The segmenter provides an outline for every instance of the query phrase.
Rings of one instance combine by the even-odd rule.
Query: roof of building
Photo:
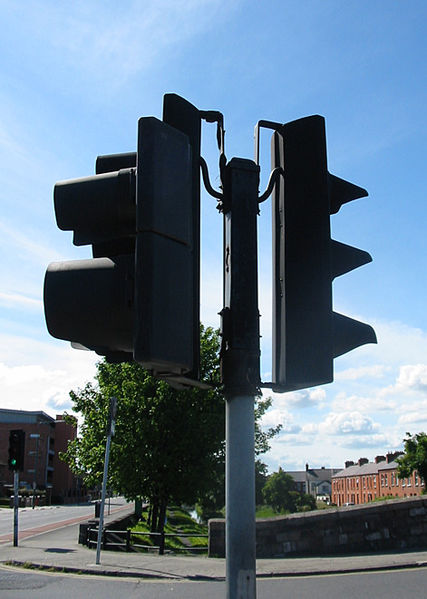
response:
[[[305,470],[301,471],[287,471],[286,473],[293,477],[295,482],[304,482],[309,479],[311,481],[315,481],[319,483],[323,481],[330,481],[332,476],[340,470],[339,468],[323,468],[309,468]]]
[[[50,416],[42,411],[26,411],[22,410],[2,409],[0,408],[0,423],[27,424],[33,424],[37,423],[48,424],[53,424],[56,420]]]
[[[362,465],[355,464],[341,470],[332,476],[335,478],[339,478],[357,476],[362,476],[372,474],[377,474],[381,471],[388,470],[392,470],[398,468],[398,463],[394,460],[388,461],[382,461],[377,463],[373,462],[369,462]]]
[[[381,465],[374,462],[369,462],[362,465],[355,464],[341,470],[334,475],[335,478],[346,477],[361,475],[372,474],[379,472],[378,471],[379,466]]]

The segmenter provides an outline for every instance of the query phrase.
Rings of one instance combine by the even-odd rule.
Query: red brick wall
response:
[[[376,498],[385,496],[402,497],[420,496],[425,487],[417,473],[413,473],[410,478],[400,479],[397,476],[397,468],[382,470],[379,464],[378,473],[368,474],[363,474],[339,477],[335,476],[332,480],[332,502],[340,506],[346,503],[363,504],[371,501]]]
[[[63,496],[65,497],[76,490],[76,479],[66,463],[59,459],[60,452],[66,451],[69,441],[74,440],[77,435],[77,421],[74,425],[66,422],[62,416],[57,416],[55,424],[56,433],[55,438],[55,454],[53,462],[54,468],[54,483],[52,493],[55,496]]]

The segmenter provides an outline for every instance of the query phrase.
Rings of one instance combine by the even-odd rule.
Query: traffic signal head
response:
[[[135,209],[136,205],[135,190],[135,169],[130,168],[88,177],[60,182],[55,185],[54,194],[55,213],[58,227],[63,230],[70,230],[74,231],[73,242],[76,246],[127,238],[135,238]]]
[[[199,170],[200,137],[200,115],[196,108],[178,96],[174,96],[167,101],[173,109],[173,118],[183,129],[151,117],[141,118],[138,123],[138,152],[98,157],[95,176],[57,183],[54,192],[55,212],[58,225],[62,230],[73,230],[75,245],[92,244],[94,259],[49,264],[45,278],[44,297],[46,322],[51,335],[95,351],[110,361],[125,361],[134,359],[158,376],[173,377],[198,376],[199,309],[198,300],[199,270],[199,212],[200,192],[194,166]]]
[[[330,174],[327,168],[325,122],[322,116],[312,116],[285,124],[272,137],[272,165],[283,169],[283,175],[276,184],[273,201],[273,390],[286,391],[304,388],[333,381],[333,358],[366,343],[376,342],[375,333],[370,326],[334,313],[332,307],[332,280],[336,277],[372,260],[368,253],[332,240],[330,234],[330,214],[337,212],[342,204],[367,195],[365,190]]]
[[[95,350],[102,355],[109,352],[133,352],[134,296],[135,262],[132,254],[119,256],[50,263],[45,277],[44,296],[45,313],[48,330],[55,337]]]
[[[20,430],[11,430],[9,434],[9,449],[8,464],[9,470],[14,471],[21,471],[24,469],[24,465],[25,435],[25,431],[18,429]]]

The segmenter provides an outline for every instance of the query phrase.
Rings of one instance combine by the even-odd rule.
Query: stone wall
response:
[[[420,548],[427,548],[427,495],[419,497],[400,500],[390,500],[368,504],[301,513],[268,519],[257,520],[256,532],[257,542],[257,558],[281,557],[295,555],[323,555]],[[225,521],[221,519],[209,520],[209,557],[225,557]]]

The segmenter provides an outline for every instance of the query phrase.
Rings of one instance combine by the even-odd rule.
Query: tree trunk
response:
[[[167,504],[165,500],[161,500],[159,510],[159,516],[157,532],[163,532],[165,523],[166,515]]]
[[[158,520],[159,504],[157,498],[150,500],[151,510],[151,527],[150,525],[151,532],[158,532]]]
[[[160,546],[159,551],[159,555],[163,555],[164,553],[165,540],[164,533],[164,529],[166,516],[166,512],[167,504],[166,500],[162,499],[160,502],[159,513],[157,533],[158,531],[161,535],[159,544]]]

